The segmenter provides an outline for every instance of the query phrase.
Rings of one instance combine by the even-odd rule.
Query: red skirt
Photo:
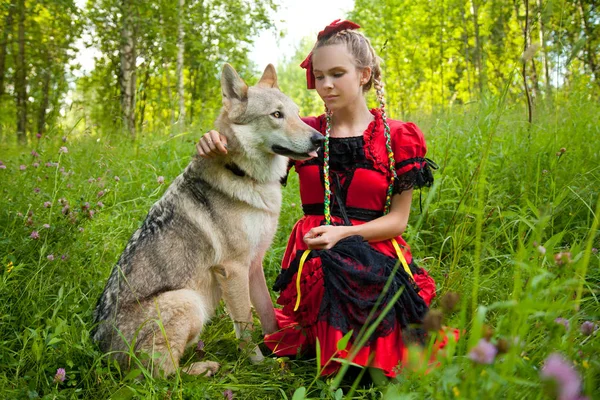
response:
[[[338,351],[337,344],[346,334],[318,317],[325,290],[323,269],[320,257],[314,257],[306,261],[301,272],[300,291],[300,300],[298,308],[294,311],[298,297],[296,286],[297,272],[292,277],[291,282],[282,289],[277,302],[283,308],[275,310],[279,331],[265,336],[265,343],[277,356],[293,356],[301,354],[316,355],[317,338],[321,356],[322,374],[326,375],[336,372],[341,365],[332,358],[347,358],[352,346],[351,342],[345,350]],[[406,341],[399,323],[394,323],[389,334],[373,338],[357,354],[351,362],[363,366],[379,368],[389,377],[395,376],[406,355]],[[313,227],[319,225],[324,217],[308,215],[298,221],[291,234],[283,261],[284,270],[288,268],[300,252],[307,249],[302,237]],[[414,280],[419,289],[418,293],[428,307],[435,294],[435,283],[425,270],[419,269],[418,273],[413,273]],[[390,240],[368,243],[372,248],[389,257],[396,257],[395,250]],[[400,236],[396,239],[403,248],[408,263],[412,263],[412,257],[404,240]],[[365,222],[353,220],[354,226]],[[334,216],[333,222],[340,222]]]

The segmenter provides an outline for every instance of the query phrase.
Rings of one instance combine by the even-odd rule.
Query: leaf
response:
[[[306,398],[305,396],[306,394],[306,388],[304,387],[300,387],[296,389],[293,395],[292,400],[302,400]]]
[[[132,380],[136,378],[142,373],[141,369],[133,369],[127,374],[123,380],[123,382],[126,382]]]
[[[130,388],[126,386],[124,386],[111,395],[110,398],[112,400],[128,400],[132,398],[133,398],[134,394],[133,390]]]
[[[320,375],[322,365],[321,358],[321,352],[320,343],[318,338],[316,338],[316,353],[317,371],[317,375]]]
[[[353,332],[353,330],[351,330],[345,334],[337,343],[336,346],[338,351],[341,351],[346,349],[349,341],[352,336]]]

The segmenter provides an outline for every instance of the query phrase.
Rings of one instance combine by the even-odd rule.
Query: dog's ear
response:
[[[223,68],[221,78],[221,84],[223,96],[223,101],[224,105],[232,101],[239,101],[243,102],[247,100],[248,87],[240,77],[232,66],[226,63]]]
[[[260,80],[257,84],[257,86],[270,88],[274,88],[279,89],[277,82],[277,77],[275,68],[272,64],[268,64],[264,71],[262,76]]]

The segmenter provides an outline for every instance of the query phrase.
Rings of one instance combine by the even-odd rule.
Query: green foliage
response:
[[[132,143],[123,137],[67,136],[63,142],[45,136],[28,149],[7,146],[2,154],[0,213],[0,315],[0,391],[6,398],[223,398],[227,389],[238,399],[305,398],[338,399],[352,391],[354,398],[552,398],[549,384],[539,378],[539,370],[549,353],[561,352],[583,377],[585,395],[593,396],[600,386],[599,332],[587,337],[578,330],[583,320],[598,322],[600,281],[599,238],[593,224],[598,211],[600,177],[597,164],[600,133],[594,118],[600,111],[597,103],[575,95],[561,96],[551,105],[537,108],[537,123],[529,127],[524,121],[524,110],[494,99],[437,116],[422,116],[415,120],[423,129],[429,144],[428,156],[439,163],[435,186],[422,192],[422,212],[417,193],[406,237],[418,262],[437,280],[438,297],[452,290],[462,295],[458,311],[444,316],[446,325],[462,329],[463,337],[429,373],[418,352],[411,348],[410,363],[392,384],[382,388],[352,387],[353,380],[346,376],[337,389],[334,378],[317,378],[315,359],[270,358],[256,366],[238,351],[233,326],[222,307],[201,335],[205,345],[203,358],[220,362],[222,367],[214,378],[178,376],[167,379],[135,379],[136,375],[108,362],[90,339],[92,311],[109,274],[131,234],[140,225],[150,207],[185,166],[194,152],[197,133],[168,138],[158,133]],[[269,287],[274,281],[293,222],[302,215],[295,172],[284,190],[284,203],[276,239],[264,262]],[[492,327],[491,343],[507,340],[510,349],[489,365],[476,364],[466,356],[483,335],[484,324]],[[57,368],[66,368],[66,381],[53,382]],[[183,357],[186,365],[201,356],[191,351]],[[569,329],[554,321],[558,317],[569,319]]]

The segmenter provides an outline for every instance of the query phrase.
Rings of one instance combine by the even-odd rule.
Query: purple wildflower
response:
[[[61,211],[62,214],[67,215],[69,212],[70,208],[68,204],[64,206]]]
[[[39,234],[38,232],[34,230],[30,235],[31,238],[35,240],[39,239]]]
[[[477,363],[484,364],[491,364],[494,360],[497,353],[497,348],[485,339],[480,339],[477,345],[469,351],[468,357],[473,361]]]
[[[36,136],[36,138],[40,139],[42,136],[42,134],[41,133],[37,133]]]
[[[39,153],[38,153],[34,150],[32,150],[31,153],[32,156],[37,158],[38,156],[39,158]]]
[[[53,254],[49,254],[47,257],[47,258],[49,261],[53,261],[54,260],[54,256]]]
[[[197,344],[196,349],[198,351],[202,351],[204,349],[205,345],[203,341],[201,340],[199,340]]]
[[[86,210],[90,208],[90,206],[89,202],[85,202],[82,206],[82,209]]]
[[[592,335],[597,328],[596,324],[590,321],[586,321],[581,325],[580,329],[583,335],[589,336]]]
[[[0,169],[6,169],[7,168],[6,165],[2,164],[1,166],[0,164]]]
[[[19,169],[22,171],[26,170],[27,167],[24,165],[20,165]]]
[[[104,196],[105,192],[104,190],[100,190],[97,194],[97,198],[98,196],[99,198],[103,196]]]
[[[550,379],[556,381],[558,393],[558,400],[576,400],[580,398],[581,384],[581,379],[578,373],[569,362],[564,359],[559,353],[552,353],[545,361],[540,373],[541,377],[545,379]]]
[[[58,368],[54,377],[54,383],[64,382],[64,381],[66,377],[66,372],[64,368]]]
[[[37,187],[32,190],[36,193],[39,193],[41,189]]]
[[[62,146],[61,148],[60,146],[59,153],[68,153],[68,148],[66,146]]]
[[[38,168],[40,164],[37,162],[35,162],[31,165],[35,168]]]
[[[104,205],[102,201],[98,201],[100,202],[97,202],[97,207],[102,208],[104,207]]]
[[[234,395],[231,389],[226,389],[223,393],[224,398],[228,400],[232,400],[234,397]]]
[[[94,178],[89,178],[88,181],[88,183],[93,183],[95,181]]]
[[[569,320],[565,319],[566,318],[558,317],[560,318],[556,318],[554,322],[558,324],[563,325],[567,330],[569,327]]]
[[[68,255],[64,254],[62,255],[61,256],[61,260],[64,261],[66,260],[67,256]]]
[[[157,181],[159,184],[163,184],[164,182],[164,178],[163,176],[159,176],[157,177]]]

